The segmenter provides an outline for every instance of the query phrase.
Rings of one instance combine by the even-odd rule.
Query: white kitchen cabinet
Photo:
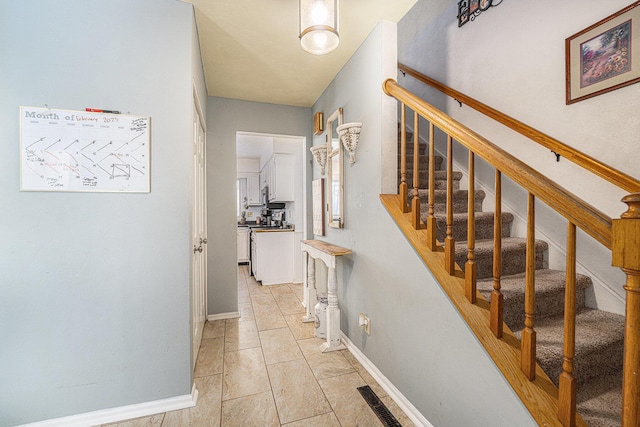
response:
[[[270,186],[270,171],[271,167],[270,166],[271,164],[270,159],[264,166],[260,173],[260,188],[261,190],[266,187]]]
[[[262,205],[261,196],[260,177],[260,173],[248,173],[247,176],[247,198],[249,206],[258,206]]]
[[[237,257],[238,263],[242,263],[249,262],[249,227],[237,227]]]
[[[254,277],[255,278],[259,276],[257,273],[257,266],[258,264],[257,259],[257,255],[255,241],[255,232],[251,231],[250,234],[250,245],[251,259],[250,263],[251,273]]]
[[[269,285],[286,283],[290,283],[294,281],[294,231],[271,231],[253,230],[254,236],[253,248],[255,251],[252,257],[252,270],[256,280],[261,281],[263,285]]]
[[[238,180],[244,180],[245,184],[245,192],[242,197],[246,197],[246,206],[258,206],[262,205],[261,194],[260,177],[260,173],[257,172],[253,173],[240,172],[242,173],[238,173]]]
[[[267,163],[263,169],[269,189],[269,201],[274,202],[283,202],[294,201],[295,197],[294,184],[294,155],[290,154],[275,154]]]

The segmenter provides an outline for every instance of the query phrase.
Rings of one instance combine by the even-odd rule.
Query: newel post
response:
[[[624,197],[622,201],[628,205],[628,210],[622,214],[620,219],[614,219],[612,223],[612,266],[620,267],[626,275],[626,282],[624,288],[626,292],[626,308],[623,381],[622,427],[640,426],[640,284],[640,193],[635,193]]]

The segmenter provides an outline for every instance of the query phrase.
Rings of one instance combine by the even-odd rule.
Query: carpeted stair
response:
[[[592,285],[590,277],[577,275],[577,290],[576,345],[574,363],[574,374],[578,382],[577,392],[578,412],[590,426],[620,426],[621,412],[622,359],[625,317],[585,307],[585,290]],[[556,385],[562,369],[563,354],[564,302],[565,272],[545,268],[545,256],[549,246],[545,241],[536,240],[536,297],[535,328],[537,336],[537,359],[539,364]],[[524,307],[526,239],[511,236],[512,213],[502,212],[502,266],[501,289],[504,296],[504,321],[518,338],[524,325]],[[478,190],[475,194],[475,260],[477,265],[478,289],[489,301],[493,288],[493,240],[494,212],[483,212],[484,191]],[[453,234],[456,244],[456,262],[463,269],[467,259],[467,222],[468,192],[460,189],[461,172],[454,172],[454,215]],[[437,238],[441,243],[446,235],[446,171],[441,171],[442,157],[436,157],[436,174],[434,210],[437,220]],[[421,216],[425,221],[428,213],[428,158],[425,143],[417,146],[420,154],[420,175],[419,195],[421,202]],[[413,146],[412,135],[407,133],[407,179],[410,201],[413,196]],[[400,182],[400,156],[398,156],[398,177]]]

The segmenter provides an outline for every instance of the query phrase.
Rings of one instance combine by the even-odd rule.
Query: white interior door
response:
[[[192,242],[193,246],[192,259],[192,281],[191,285],[192,303],[192,334],[193,356],[192,365],[195,366],[206,318],[206,292],[207,262],[206,197],[206,168],[205,133],[201,116],[194,101],[193,112],[193,161],[192,200]]]

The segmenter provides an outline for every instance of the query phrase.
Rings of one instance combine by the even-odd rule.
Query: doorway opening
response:
[[[285,205],[280,209],[287,224],[293,226],[295,235],[294,266],[294,281],[299,283],[303,281],[302,254],[299,250],[299,242],[307,238],[307,180],[308,154],[306,149],[306,138],[301,136],[281,135],[238,131],[236,135],[236,154],[238,178],[236,184],[238,222],[242,221],[243,213],[246,223],[254,223],[262,216],[264,206],[263,193],[264,187],[270,185],[265,180],[265,170],[275,155],[285,155],[293,157],[292,185],[293,195],[292,200],[280,201]]]

